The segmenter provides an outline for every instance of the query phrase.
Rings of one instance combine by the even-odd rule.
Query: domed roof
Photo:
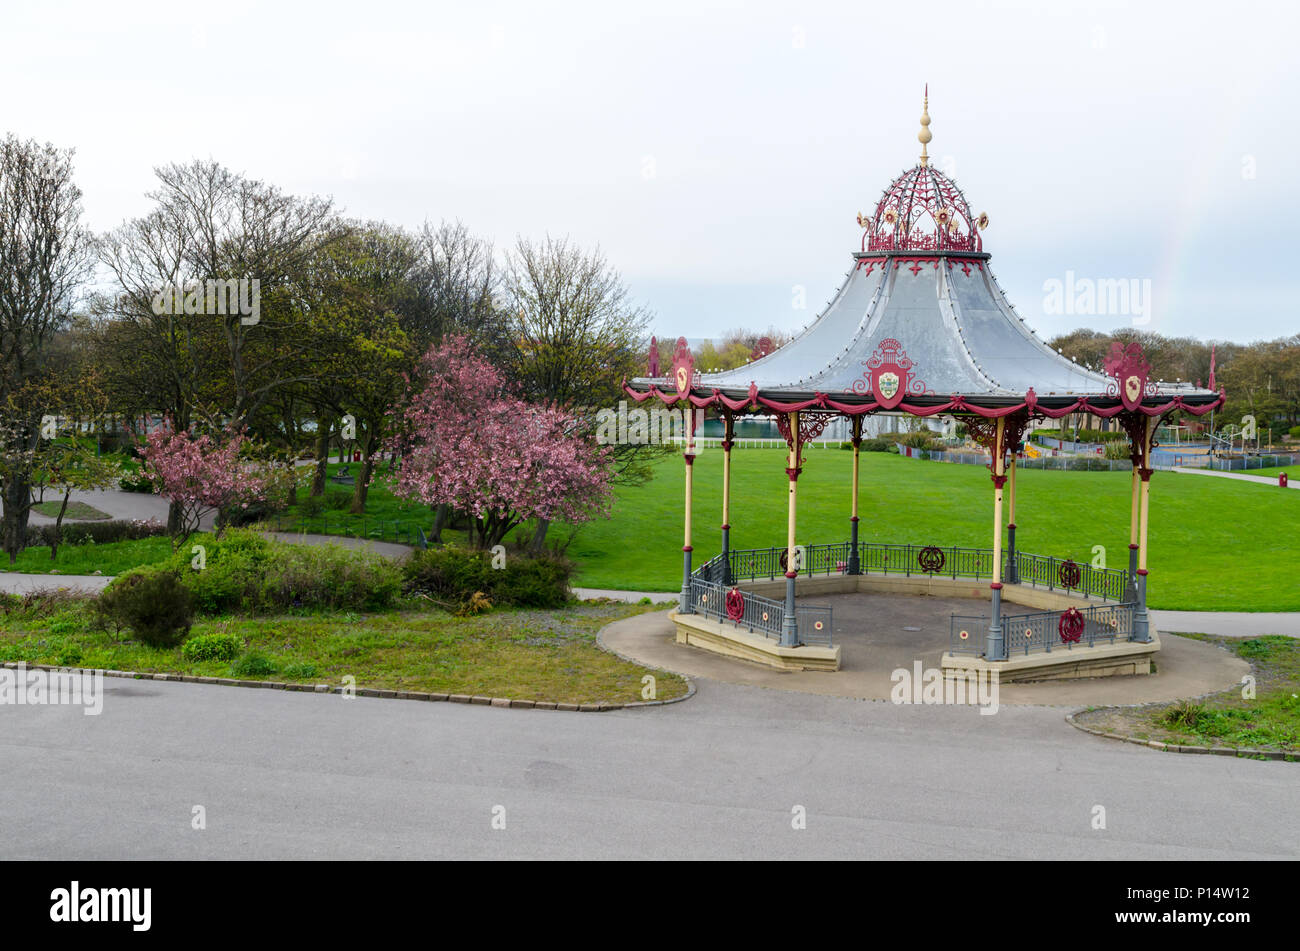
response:
[[[858,221],[865,230],[861,251],[899,251],[903,250],[982,252],[980,231],[988,226],[988,214],[973,216],[964,194],[951,179],[929,165],[927,146],[931,139],[927,83],[918,138],[922,145],[919,163],[899,176],[885,189],[871,218],[859,214]]]
[[[965,195],[952,180],[923,159],[921,163],[902,173],[885,189],[871,217],[859,216],[859,222],[865,229],[862,251],[897,251],[901,250],[982,252],[981,229],[987,226],[987,214],[973,215]]]

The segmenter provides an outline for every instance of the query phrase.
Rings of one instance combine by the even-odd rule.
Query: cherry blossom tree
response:
[[[582,522],[608,512],[610,474],[606,452],[583,432],[576,418],[555,408],[534,406],[508,393],[502,374],[482,357],[466,337],[451,336],[425,353],[418,368],[419,384],[388,447],[401,454],[401,464],[391,486],[396,496],[434,506],[446,504],[471,516],[473,542],[484,549],[500,543],[510,529],[529,518]]]
[[[270,483],[269,475],[240,457],[249,442],[241,431],[228,430],[220,442],[205,434],[197,436],[185,431],[175,431],[169,418],[163,425],[149,434],[140,452],[144,461],[143,472],[153,483],[158,494],[177,505],[180,515],[173,543],[177,548],[199,528],[202,520],[208,513],[229,508],[244,508],[266,498]],[[217,532],[221,533],[223,525],[217,524]]]

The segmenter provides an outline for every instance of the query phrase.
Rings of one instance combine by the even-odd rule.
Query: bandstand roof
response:
[[[733,410],[756,406],[781,411],[821,408],[851,413],[894,410],[923,415],[950,412],[997,416],[1019,409],[1056,417],[1080,410],[1107,417],[1138,404],[1149,416],[1180,408],[1198,415],[1221,403],[1220,393],[1190,384],[1148,381],[1141,359],[1140,400],[1130,384],[1129,401],[1120,393],[1129,365],[1119,374],[1108,360],[1107,375],[1082,367],[1050,348],[1020,318],[994,278],[982,243],[988,215],[973,215],[964,194],[948,176],[929,165],[925,147],[930,140],[928,107],[922,118],[920,163],[902,173],[885,189],[871,216],[857,216],[865,234],[843,284],[817,319],[786,345],[736,370],[700,375],[680,348],[673,372],[686,361],[687,375],[637,378],[625,387],[638,401],[657,394],[666,404],[687,396],[695,406],[715,405]]]

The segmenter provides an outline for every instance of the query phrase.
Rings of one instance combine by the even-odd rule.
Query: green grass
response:
[[[1157,472],[1151,481],[1149,543],[1149,604],[1160,609],[1238,611],[1300,611],[1300,530],[1300,493],[1280,493],[1266,484]],[[860,539],[864,541],[991,547],[993,494],[985,468],[909,459],[886,453],[861,454]],[[582,526],[568,552],[580,567],[573,582],[582,586],[671,592],[681,585],[683,463],[676,455],[657,463],[656,478],[644,486],[620,488],[613,518]],[[1021,470],[1017,476],[1017,545],[1026,552],[1091,561],[1093,545],[1105,546],[1109,567],[1127,567],[1131,475],[1127,473]],[[739,550],[785,544],[787,482],[781,450],[747,449],[732,453],[731,545]],[[834,449],[810,449],[798,487],[798,538],[801,543],[844,541],[849,538],[851,452]],[[706,449],[694,463],[694,560],[698,565],[720,549],[722,452]]]
[[[236,661],[188,661],[179,648],[159,650],[95,629],[87,599],[62,598],[32,610],[11,606],[8,616],[0,612],[0,660],[96,668],[339,685],[350,674],[358,687],[492,696],[573,703],[641,701],[642,677],[651,672],[597,648],[595,634],[608,623],[649,609],[636,605],[588,604],[557,610],[497,610],[479,617],[457,618],[440,611],[400,611],[372,614],[338,613],[251,619],[231,617],[199,620],[191,635],[229,632],[243,643]],[[684,695],[684,679],[654,670],[658,700]]]
[[[69,501],[64,517],[64,521],[91,520],[107,520],[112,516],[85,503],[76,501]],[[33,510],[50,518],[57,518],[62,505],[62,501],[49,501],[33,504]]]
[[[1235,470],[1243,474],[1255,476],[1256,475],[1276,479],[1278,475],[1284,472],[1288,473],[1289,481],[1300,475],[1300,465],[1294,466],[1282,466],[1259,469]]]
[[[299,492],[299,503],[276,516],[267,526],[290,532],[304,531],[353,537],[379,537],[393,541],[395,525],[411,529],[412,541],[416,525],[428,535],[432,528],[433,512],[427,505],[406,502],[395,497],[388,488],[388,477],[381,472],[376,472],[368,492],[365,514],[355,516],[349,512],[354,487],[326,481],[322,512],[310,515],[306,490]],[[444,539],[450,541],[464,541],[466,532],[444,529]],[[343,464],[330,463],[327,470],[330,477],[336,475]],[[352,476],[361,473],[362,463],[348,463]]]
[[[1157,472],[1151,482],[1149,544],[1149,604],[1156,609],[1223,611],[1300,611],[1300,586],[1294,581],[1300,562],[1300,495],[1246,481]],[[992,488],[985,468],[909,459],[886,453],[862,453],[859,538],[863,541],[992,547]],[[612,517],[579,526],[566,554],[577,564],[574,584],[589,587],[668,592],[681,587],[683,468],[679,455],[656,462],[655,477],[646,485],[618,488]],[[1094,545],[1105,546],[1108,567],[1127,567],[1130,474],[1021,469],[1017,478],[1017,545],[1026,552],[1092,561]],[[733,548],[756,548],[784,544],[787,488],[782,450],[748,449],[733,453],[731,540]],[[810,449],[798,486],[800,543],[847,541],[851,452],[836,449]],[[694,559],[697,565],[718,552],[720,544],[722,452],[706,449],[695,463]],[[64,546],[57,568],[63,574],[112,573],[164,558],[170,549],[166,538],[99,546],[86,553]],[[416,522],[428,529],[433,517],[427,508],[397,501],[379,477],[371,489],[365,519]],[[332,534],[362,534],[362,518],[328,507]],[[48,548],[25,551],[16,570],[48,571]],[[318,530],[321,521],[298,518],[296,526]],[[567,526],[552,526],[551,539],[568,533]],[[462,542],[464,534],[447,530],[445,539]],[[331,485],[329,491],[347,495],[345,488]],[[301,503],[289,514],[301,516]]]
[[[172,554],[172,546],[169,537],[162,536],[110,543],[75,545],[64,544],[59,547],[57,560],[51,560],[49,546],[36,546],[25,549],[20,553],[15,564],[10,564],[7,557],[0,555],[0,572],[13,572],[37,574],[90,575],[98,572],[105,575],[115,575],[130,568],[164,560]],[[196,536],[189,544],[197,543],[200,539]]]
[[[1150,707],[1126,708],[1107,708],[1078,715],[1079,721],[1111,731],[1181,745],[1286,751],[1300,757],[1300,641],[1287,636],[1263,636],[1246,639],[1226,639],[1201,635],[1196,637],[1226,648],[1249,662],[1256,680],[1254,698],[1243,697],[1239,687],[1212,697]]]

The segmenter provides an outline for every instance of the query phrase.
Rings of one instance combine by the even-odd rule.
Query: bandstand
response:
[[[801,602],[822,592],[875,591],[979,596],[987,602],[987,614],[953,614],[945,669],[996,669],[1004,680],[1146,672],[1159,643],[1146,611],[1149,494],[1156,429],[1174,413],[1204,415],[1224,403],[1221,389],[1155,381],[1137,345],[1114,344],[1103,375],[1076,364],[1051,349],[1018,316],[992,275],[982,239],[989,216],[974,213],[954,182],[928,162],[928,96],[921,118],[919,162],[888,185],[870,216],[857,216],[865,234],[844,283],[823,312],[792,342],[736,370],[704,375],[695,370],[686,340],[679,340],[669,376],[652,375],[623,383],[632,399],[717,413],[724,422],[720,555],[692,569],[694,427],[686,426],[683,581],[675,622],[679,642],[781,668],[834,670],[840,667],[830,608]],[[864,417],[885,412],[924,417],[948,414],[963,422],[973,440],[989,452],[992,496],[990,548],[955,548],[938,539],[922,544],[859,543],[859,457]],[[1075,412],[1116,419],[1128,435],[1132,467],[1128,570],[1106,569],[1016,549],[1016,450],[1032,421],[1061,418]],[[787,444],[788,520],[784,545],[741,551],[730,548],[732,434],[736,418],[752,413],[775,414]],[[849,418],[854,449],[845,541],[797,545],[798,479],[806,463],[804,449],[837,415]]]

